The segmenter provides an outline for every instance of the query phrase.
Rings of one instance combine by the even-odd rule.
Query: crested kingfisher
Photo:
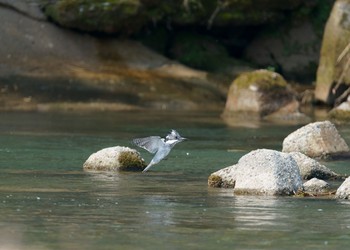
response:
[[[158,163],[168,155],[173,147],[178,143],[186,139],[186,138],[181,137],[179,133],[175,130],[174,129],[164,138],[159,137],[161,136],[151,136],[143,138],[137,138],[132,141],[134,144],[144,149],[153,154],[155,154],[153,158],[146,168],[142,171],[144,172],[148,171],[150,167]]]

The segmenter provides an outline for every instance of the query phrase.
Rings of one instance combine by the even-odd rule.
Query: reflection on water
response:
[[[229,127],[218,118],[218,114],[180,114],[152,113],[146,114],[135,113],[63,114],[31,114],[5,113],[0,116],[0,249],[218,249],[346,249],[350,241],[350,225],[349,202],[329,199],[320,199],[281,197],[234,196],[231,189],[215,189],[207,187],[207,177],[212,172],[235,163],[242,155],[256,148],[270,148],[279,150],[285,136],[295,130],[295,126],[261,126],[257,128]],[[167,159],[157,165],[148,173],[90,173],[82,171],[82,164],[90,154],[102,148],[116,145],[131,146],[130,141],[134,137],[166,134],[173,127],[190,140],[176,146]],[[326,163],[329,167],[339,172],[349,172],[347,161]],[[339,129],[346,140],[350,138],[350,130],[345,127]],[[152,156],[146,152],[140,151],[148,162]]]

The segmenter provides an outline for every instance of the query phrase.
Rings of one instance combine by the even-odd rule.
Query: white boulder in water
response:
[[[97,152],[92,154],[86,161],[83,166],[84,170],[97,171],[142,171],[146,166],[145,162],[141,157],[138,151],[127,147],[115,146],[116,147],[111,147],[103,149]]]
[[[225,168],[211,174],[208,180],[208,185],[216,187],[234,187],[234,194],[251,194],[274,195],[291,195],[302,189],[302,180],[297,163],[289,154],[267,149],[257,149],[241,157],[237,164],[227,168]]]

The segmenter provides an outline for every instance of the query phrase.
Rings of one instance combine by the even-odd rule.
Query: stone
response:
[[[287,153],[292,152],[300,152],[312,158],[325,158],[329,157],[333,155],[339,155],[344,154],[349,152],[349,148],[345,140],[341,137],[336,128],[334,124],[329,121],[323,121],[311,123],[302,127],[288,135],[283,141],[283,147],[282,151]]]
[[[219,187],[234,187],[234,194],[272,195],[292,195],[302,188],[302,181],[297,163],[294,160],[289,154],[279,152],[274,150],[264,149],[257,149],[241,157],[237,164],[227,168],[212,173],[208,180],[218,179]]]
[[[326,182],[324,180],[316,179],[318,178],[313,178],[308,181],[304,183],[303,188],[304,186],[304,191],[310,193],[316,193],[314,194],[320,193],[324,193],[329,191],[330,185]]]
[[[208,186],[212,187],[231,188],[235,188],[236,176],[235,176],[237,165],[232,165],[234,166],[227,167],[219,170],[211,174],[208,179]]]
[[[338,57],[339,57],[348,44],[350,39],[350,18],[349,14],[350,8],[350,0],[337,0],[334,5],[324,31],[319,64],[317,71],[315,95],[316,99],[317,99],[328,104],[333,104],[336,98],[341,95],[343,90],[345,89],[339,88],[337,92],[332,90],[334,83],[336,83],[341,75],[344,67],[346,67],[347,60],[349,59],[349,55],[345,56],[342,60],[337,62]],[[350,71],[347,69],[341,82],[348,85],[350,84]]]
[[[115,147],[111,147],[100,150],[97,152],[92,154],[86,161],[83,166],[84,170],[91,171],[142,171],[146,166],[145,162],[141,157],[137,150],[126,147],[117,146]]]
[[[341,175],[338,174],[334,172],[325,166],[321,164],[317,161],[299,152],[291,152],[290,154],[297,163],[299,167],[300,173],[302,178],[308,180],[314,178],[323,179],[321,180],[336,179],[341,178]]]
[[[350,103],[349,98],[348,100],[342,103],[338,106],[332,109],[328,114],[330,118],[335,119],[341,121],[349,121],[350,119]]]
[[[350,197],[350,177],[349,177],[345,179],[345,180],[340,186],[337,190],[335,196],[336,198],[343,199],[349,199]]]
[[[247,72],[242,74],[234,80],[229,89],[225,108],[223,114],[224,117],[229,117],[242,116],[242,114],[246,114],[246,116],[250,117],[254,116],[258,118],[271,118],[283,120],[284,119],[289,119],[294,115],[300,114],[299,110],[299,104],[294,93],[288,88],[288,84],[280,74],[267,70],[254,70],[256,71]]]

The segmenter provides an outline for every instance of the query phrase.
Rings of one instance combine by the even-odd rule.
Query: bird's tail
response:
[[[155,164],[151,161],[148,165],[142,172],[147,172],[149,169],[150,168]]]

